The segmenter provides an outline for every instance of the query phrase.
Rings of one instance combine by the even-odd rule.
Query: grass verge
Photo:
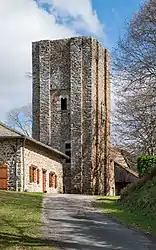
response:
[[[117,219],[125,224],[141,230],[145,232],[153,235],[156,236],[156,217],[151,215],[151,213],[147,214],[146,215],[139,210],[139,209],[132,212],[130,209],[119,202],[119,197],[99,197],[101,198],[97,198],[96,205],[101,208],[102,208],[103,213],[113,218]]]
[[[24,193],[4,191],[0,191],[0,249],[17,250],[23,250],[54,249],[53,247],[48,245],[40,236],[41,219],[43,194],[41,193]]]

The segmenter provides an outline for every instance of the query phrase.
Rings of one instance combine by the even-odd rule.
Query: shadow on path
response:
[[[129,229],[122,225],[115,222],[109,218],[100,213],[92,204],[95,198],[90,196],[70,195],[56,195],[54,196],[46,196],[44,203],[43,217],[44,227],[44,238],[50,241],[54,242],[62,249],[77,249],[92,250],[90,249],[99,250],[103,249],[106,250],[113,250],[118,249],[129,250],[152,250],[156,249],[156,245],[151,242],[143,235],[135,230]]]

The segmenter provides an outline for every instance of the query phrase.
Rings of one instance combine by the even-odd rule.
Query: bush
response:
[[[139,156],[137,159],[137,168],[139,175],[139,177],[142,177],[146,175],[147,174],[151,173],[151,170],[156,167],[156,156]]]
[[[132,194],[135,190],[140,188],[146,184],[146,182],[151,181],[155,176],[156,178],[156,167],[154,168],[152,168],[150,173],[146,175],[145,175],[140,179],[139,179],[134,183],[132,183],[128,185],[122,190],[121,195],[121,200],[122,200],[126,197]]]

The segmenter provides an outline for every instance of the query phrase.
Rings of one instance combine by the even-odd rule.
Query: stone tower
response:
[[[64,165],[64,192],[69,193],[102,194],[112,194],[114,190],[114,171],[109,163],[110,135],[110,92],[109,69],[109,54],[96,39],[88,37],[76,37],[72,38],[51,41],[49,40],[40,41],[32,43],[33,86],[33,138],[51,146],[65,153],[72,157]]]

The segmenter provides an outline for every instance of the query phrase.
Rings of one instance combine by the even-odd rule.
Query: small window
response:
[[[41,170],[37,169],[37,184],[39,184],[40,178],[40,171]]]
[[[71,149],[71,143],[66,143],[65,145],[65,149]]]
[[[61,98],[61,110],[67,110],[67,98]]]
[[[57,180],[57,175],[54,173],[49,173],[49,187],[55,188],[56,189],[58,185]]]
[[[55,174],[54,173],[50,173],[49,176],[49,187],[54,187],[54,182]]]
[[[30,183],[35,182],[36,172],[36,168],[31,166],[30,168],[29,166],[29,179]]]
[[[32,181],[32,167],[29,167],[29,180],[31,184]]]
[[[71,143],[65,143],[65,154],[71,158]],[[71,163],[71,159],[66,159],[66,163]]]
[[[66,151],[66,155],[70,157],[71,158],[71,151]],[[66,163],[71,163],[71,159],[67,159],[66,158]]]
[[[70,157],[71,157],[71,151],[66,151],[66,155]]]
[[[57,175],[55,173],[55,189],[56,189],[58,185],[57,180]]]

